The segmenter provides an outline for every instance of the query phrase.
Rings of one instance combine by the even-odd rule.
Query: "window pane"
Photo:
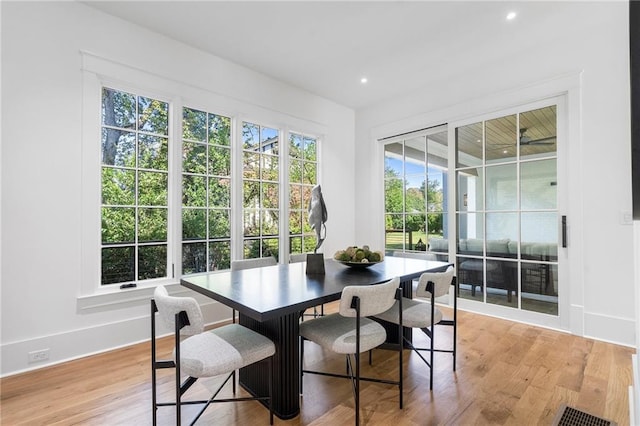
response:
[[[182,198],[183,206],[198,207],[206,207],[206,178],[201,176],[183,175],[182,189],[183,193]]]
[[[139,137],[139,167],[142,168],[160,170],[168,170],[168,139],[164,137],[160,137],[140,134]]]
[[[523,162],[520,169],[521,177],[521,209],[525,210],[544,209],[557,209],[557,170],[555,158],[549,160]]]
[[[243,207],[256,208],[260,206],[260,186],[259,182],[253,181],[245,181],[243,187]]]
[[[444,214],[440,213],[427,213],[427,224],[428,234],[429,238],[433,237],[438,236],[442,237],[444,230],[443,224]]]
[[[206,243],[200,242],[196,243],[182,243],[182,262],[183,274],[190,274],[202,272],[206,272]]]
[[[183,108],[183,139],[187,139],[202,142],[206,142],[207,121],[206,120],[207,116],[205,112],[189,108]]]
[[[230,219],[230,211],[225,209],[213,209],[209,211],[209,238],[230,238],[231,234]]]
[[[267,257],[272,256],[278,260],[278,239],[272,239],[262,239],[262,257]]]
[[[279,206],[279,185],[274,183],[264,183],[261,185],[262,189],[262,193],[263,207],[271,209],[277,209]]]
[[[123,167],[136,167],[135,150],[135,133],[112,129],[103,128],[102,133],[102,163],[106,165],[113,165]]]
[[[138,274],[138,279],[141,280],[165,277],[167,274],[167,245],[155,245],[153,246],[143,246],[139,247],[138,266],[139,273]]]
[[[102,244],[119,243],[131,243],[135,241],[135,208],[110,208],[104,207],[101,209],[102,215]]]
[[[304,169],[303,170],[303,183],[313,185],[317,183],[317,167],[316,163],[306,162],[306,160],[303,164]]]
[[[247,122],[243,122],[242,131],[243,148],[245,149],[252,150],[258,148],[260,142],[259,133],[259,126]]]
[[[278,130],[276,129],[261,127],[260,150],[261,152],[274,155],[278,155]]]
[[[479,168],[475,169],[467,169],[463,171],[457,171],[457,178],[458,184],[457,193],[458,197],[457,204],[457,210],[462,211],[478,211],[483,210],[483,168]]]
[[[260,158],[259,154],[250,152],[243,152],[243,178],[255,179],[259,179]]]
[[[403,176],[403,159],[404,155],[403,150],[403,143],[393,143],[385,145],[385,178],[399,178]]]
[[[317,159],[316,143],[316,139],[305,137],[304,140],[304,153],[303,158],[307,161],[315,162]]]
[[[206,226],[206,209],[182,209],[182,240],[199,239],[203,239],[207,237]]]
[[[290,253],[303,253],[302,244],[302,238],[300,237],[293,237],[291,238],[290,239]]]
[[[138,97],[138,129],[142,131],[163,135],[168,135],[168,103],[144,97]]]
[[[274,156],[266,155],[262,155],[261,166],[261,176],[262,180],[266,180],[273,181],[277,182],[279,178],[279,161],[278,157]]]
[[[209,173],[214,175],[225,176],[230,176],[231,172],[231,151],[229,148],[215,147],[209,147]]]
[[[315,251],[315,247],[317,243],[315,237],[316,236],[305,236],[303,239],[303,252],[307,253]]]
[[[513,258],[517,257],[518,233],[518,213],[486,213],[486,232],[487,246],[486,248],[487,256],[494,257],[509,257]]]
[[[385,212],[390,213],[400,213],[404,211],[403,186],[403,181],[399,178],[392,178],[390,179],[385,179]]]
[[[101,274],[102,276],[101,281],[103,285],[117,283],[130,282],[135,280],[135,249],[132,245],[127,247],[111,247],[102,249]]]
[[[138,183],[139,187],[138,200],[138,204],[149,206],[153,205],[160,206],[167,206],[167,196],[168,186],[167,175],[166,173],[144,172],[140,171],[138,174]]]
[[[202,144],[193,142],[183,141],[183,159],[182,163],[184,172],[202,174],[206,173],[206,146]]]
[[[118,169],[109,167],[102,167],[102,204],[107,205],[133,205],[135,202],[135,171],[131,170]]]
[[[558,270],[557,265],[551,264],[527,263],[523,262],[521,268],[522,304],[522,309],[538,312],[551,315],[558,315]]]
[[[260,213],[258,210],[248,209],[244,209],[244,231],[243,236],[248,237],[259,236],[260,230]]]
[[[555,156],[557,149],[557,126],[556,105],[525,112],[520,115],[520,141],[521,159]]]
[[[209,143],[219,145],[226,146],[230,145],[231,126],[231,122],[230,118],[218,115],[213,114],[209,114]]]
[[[231,184],[230,179],[224,178],[214,178],[209,178],[209,192],[210,190],[209,204],[210,206],[223,207],[230,207],[231,188]]]
[[[485,127],[486,150],[485,157],[487,164],[498,162],[511,161],[515,160],[517,154],[516,145],[518,138],[518,134],[516,122],[516,115],[510,115],[487,121]]]
[[[138,238],[139,242],[158,242],[167,240],[167,231],[168,227],[167,216],[167,208],[140,208],[138,215],[139,224],[138,225]]]
[[[301,212],[297,211],[291,211],[289,214],[289,230],[290,234],[301,234],[302,232],[302,217]]]
[[[243,254],[244,258],[247,259],[258,258],[262,255],[260,240],[258,239],[248,239],[244,241]]]
[[[311,197],[312,187],[308,186],[303,186],[302,189],[302,208],[305,209],[308,207],[311,200]]]
[[[480,259],[461,257],[457,257],[457,269],[459,285],[459,294],[461,298],[469,299],[479,301],[483,301],[484,299],[483,293],[484,289],[484,261]]]
[[[230,269],[230,261],[231,257],[230,252],[230,242],[226,241],[221,241],[219,242],[211,242],[209,245],[209,269],[210,271]]]
[[[486,260],[486,283],[487,281],[486,300],[488,303],[517,308],[518,304],[518,279],[517,275],[518,267],[518,262],[491,260]]]
[[[289,202],[290,209],[303,209],[302,200],[302,185],[290,185]]]
[[[444,205],[445,196],[444,189],[444,182],[446,179],[445,171],[429,168],[427,179],[428,179],[427,186],[427,196],[428,210],[441,212],[445,210]]]
[[[558,245],[558,221],[556,212],[523,212],[521,215],[522,224],[521,237],[521,255],[522,259],[526,259],[544,261],[558,261],[557,249]]]
[[[484,215],[481,213],[458,213],[458,240],[457,245],[458,253],[470,254],[479,256],[483,255],[484,237]]]
[[[261,213],[262,225],[262,235],[269,236],[278,236],[278,229],[279,215],[277,211],[271,210],[266,210]]]
[[[481,122],[456,128],[456,167],[472,167],[482,165],[483,161],[483,154],[482,150],[483,144],[483,126]]]
[[[102,124],[109,126],[124,128],[134,128],[136,120],[136,99],[135,95],[106,88],[102,89]]]
[[[290,182],[302,183],[302,171],[303,165],[302,167],[303,162],[298,160],[292,159],[290,159]]]
[[[289,137],[289,156],[296,159],[302,159],[303,155],[303,136],[293,133],[291,133]]]
[[[486,210],[513,210],[517,209],[517,184],[516,180],[517,174],[517,167],[515,163],[514,164],[486,167],[486,197],[487,201]]]
[[[426,202],[424,190],[425,190],[425,175],[408,175],[406,179],[405,206],[405,211],[408,213],[426,213]]]

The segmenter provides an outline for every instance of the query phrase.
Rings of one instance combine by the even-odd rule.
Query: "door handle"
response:
[[[562,227],[562,247],[565,248],[567,247],[567,219],[566,215],[563,215],[561,219]]]

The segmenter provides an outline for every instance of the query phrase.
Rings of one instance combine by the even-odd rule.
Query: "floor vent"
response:
[[[554,420],[553,426],[616,426],[616,423],[587,413],[565,405],[561,406]]]

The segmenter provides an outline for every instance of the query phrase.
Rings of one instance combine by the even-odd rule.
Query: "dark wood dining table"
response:
[[[411,297],[412,290],[411,281],[425,272],[444,271],[450,264],[445,262],[395,257],[385,257],[384,261],[366,268],[348,267],[332,259],[325,259],[325,275],[307,275],[305,262],[285,264],[235,271],[224,271],[183,278],[180,284],[238,311],[240,323],[272,339],[277,347],[273,369],[273,400],[274,412],[280,419],[289,419],[299,415],[299,323],[302,312],[309,308],[339,299],[343,288],[348,285],[370,285],[380,283],[399,276],[405,297]],[[252,395],[266,395],[268,391],[267,373],[263,364],[259,363],[240,369],[239,383]],[[412,332],[408,328],[405,333]]]

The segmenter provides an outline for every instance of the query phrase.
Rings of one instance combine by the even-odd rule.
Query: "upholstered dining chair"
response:
[[[399,375],[397,381],[386,380],[377,378],[361,377],[360,372],[360,354],[377,347],[384,343],[387,337],[386,329],[379,323],[367,317],[385,312],[395,305],[398,317],[402,318],[402,303],[401,290],[399,286],[399,278],[395,278],[384,283],[367,286],[346,286],[342,291],[338,312],[305,321],[300,324],[300,389],[302,395],[303,385],[303,375],[306,373],[345,378],[349,378],[352,383],[355,402],[355,424],[359,426],[360,412],[360,380],[397,385],[399,390],[399,407],[403,408],[403,387],[402,340],[397,345],[399,364]],[[305,339],[313,342],[332,352],[346,355],[347,363],[347,375],[326,372],[314,371],[304,369],[304,343]],[[398,336],[402,336],[402,327],[398,326]],[[355,359],[355,368],[350,358],[352,354]]]
[[[235,271],[255,268],[269,266],[277,265],[277,260],[272,256],[267,257],[236,260],[231,261],[231,271]],[[232,320],[235,324],[236,320],[236,313],[235,309],[232,309]]]
[[[153,424],[157,425],[157,408],[163,406],[176,406],[176,425],[181,425],[181,409],[183,405],[202,404],[203,406],[190,424],[194,424],[200,417],[211,403],[238,401],[261,400],[269,402],[270,424],[273,424],[272,383],[272,369],[275,346],[271,340],[239,324],[230,324],[208,331],[204,331],[204,321],[200,308],[195,299],[188,297],[170,297],[163,286],[157,286],[151,301],[151,330],[152,386],[152,408]],[[269,396],[261,396],[215,399],[224,386],[238,369],[265,360],[267,364]],[[228,375],[210,399],[194,401],[183,401],[182,396],[199,378],[223,375]],[[156,351],[156,311],[161,322],[174,331],[175,346],[172,360],[157,360]],[[175,402],[157,402],[157,369],[175,368]],[[187,379],[181,383],[181,375],[186,375]],[[233,384],[234,395],[236,390],[234,379]],[[190,337],[183,338],[182,334]]]
[[[436,255],[431,253],[419,252],[410,252],[399,250],[395,250],[393,253],[393,257],[399,257],[416,259],[425,260],[431,260],[436,261],[437,259]],[[414,279],[412,282],[413,298],[417,297],[416,292],[418,284],[418,279]]]
[[[374,316],[379,319],[406,327],[417,328],[423,331],[429,338],[430,347],[426,348],[415,347],[412,342],[403,337],[406,344],[428,365],[430,372],[430,389],[433,390],[433,374],[434,352],[443,352],[452,353],[453,359],[453,371],[456,371],[457,307],[457,282],[452,265],[444,272],[433,272],[423,273],[420,277],[416,291],[416,296],[427,301],[416,299],[402,298],[402,316],[398,315],[399,309],[398,302],[390,309]],[[451,349],[434,348],[434,328],[436,324],[453,326],[453,343]],[[451,286],[454,286],[455,292],[453,311],[453,319],[443,319],[443,312],[435,306],[435,299],[448,294]],[[422,351],[429,351],[429,361],[422,355]]]
[[[307,253],[296,253],[294,254],[290,254],[289,263],[298,263],[306,261],[307,257]],[[309,314],[303,312],[301,317],[303,321],[305,316],[316,317],[324,315],[324,305],[319,305],[320,309],[319,310],[317,305],[313,307],[313,313]]]
[[[306,261],[307,255],[307,253],[294,253],[289,255],[289,263],[297,263]]]

